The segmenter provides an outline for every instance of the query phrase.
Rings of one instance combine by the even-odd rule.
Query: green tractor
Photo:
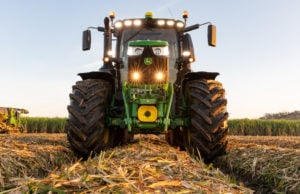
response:
[[[0,133],[13,133],[24,132],[25,128],[25,127],[21,121],[20,119],[20,115],[23,114],[28,114],[29,112],[25,109],[14,108],[8,107],[0,107]]]
[[[80,157],[86,158],[98,153],[102,150],[130,142],[135,134],[164,134],[169,144],[179,147],[188,151],[193,155],[201,157],[206,161],[210,161],[226,152],[228,125],[227,127],[228,114],[226,108],[227,102],[222,84],[214,79],[220,74],[213,72],[193,72],[190,67],[191,63],[195,61],[192,39],[188,32],[197,29],[203,25],[208,25],[208,42],[210,46],[216,46],[216,27],[210,23],[197,24],[186,27],[187,12],[183,13],[183,21],[174,19],[154,18],[151,12],[147,12],[144,18],[125,19],[114,22],[115,15],[113,11],[104,20],[104,27],[90,27],[83,32],[83,50],[89,50],[91,46],[91,28],[104,33],[104,43],[103,66],[97,71],[78,74],[82,79],[73,86],[68,108],[69,116],[67,123],[67,134],[68,140],[74,152]]]

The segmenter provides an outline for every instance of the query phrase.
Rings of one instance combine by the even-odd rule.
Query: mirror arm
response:
[[[185,28],[183,31],[184,32],[188,32],[199,28],[201,26],[198,24],[196,24]]]
[[[211,24],[211,22],[207,22],[200,24],[196,24],[185,28],[183,31],[183,32],[187,32],[198,29],[199,27],[204,25]]]
[[[103,27],[88,27],[88,29],[95,29],[99,31],[104,32],[105,30],[105,28]]]
[[[204,22],[206,23],[199,24],[199,27],[204,25],[211,24],[213,23],[209,22]]]
[[[97,30],[103,32],[105,31],[105,28],[103,27],[97,27]]]

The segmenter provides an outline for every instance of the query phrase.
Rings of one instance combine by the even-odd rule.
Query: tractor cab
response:
[[[181,56],[180,51],[180,35],[183,31],[185,26],[184,22],[179,20],[169,19],[153,18],[152,14],[146,13],[145,18],[138,18],[121,20],[114,22],[114,36],[117,37],[116,50],[116,56],[122,63],[120,70],[122,75],[121,79],[122,83],[131,77],[127,77],[127,72],[131,65],[133,57],[136,59],[142,57],[140,60],[152,60],[153,63],[152,68],[157,68],[156,71],[160,70],[156,65],[159,65],[160,61],[167,56],[169,60],[163,61],[165,68],[161,70],[166,71],[171,71],[164,74],[165,81],[173,82],[176,80],[177,64],[177,59]],[[135,46],[145,49],[143,53],[139,56],[131,48]],[[162,53],[158,53],[158,47],[165,47]],[[150,57],[143,58],[144,55],[149,55]],[[151,51],[151,47],[152,47],[157,49]],[[137,48],[137,53],[140,50]]]

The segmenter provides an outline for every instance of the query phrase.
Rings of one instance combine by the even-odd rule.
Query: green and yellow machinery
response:
[[[195,60],[192,38],[188,32],[197,29],[201,26],[208,25],[208,44],[216,47],[216,27],[209,22],[202,24],[186,26],[188,15],[185,10],[182,20],[163,18],[154,18],[151,12],[147,12],[144,18],[134,18],[115,21],[115,16],[114,12],[104,19],[104,27],[90,27],[83,32],[83,50],[89,50],[91,46],[91,28],[104,33],[103,64],[98,71],[79,73],[82,79],[73,86],[68,108],[69,116],[66,127],[68,139],[72,148],[77,155],[85,158],[98,153],[102,150],[126,143],[132,140],[134,134],[140,133],[145,134],[165,134],[167,140],[171,145],[178,146],[194,155],[203,157],[207,161],[211,161],[217,156],[224,154],[226,150],[228,126],[227,127],[228,114],[226,108],[227,102],[222,84],[214,79],[220,74],[213,72],[195,72],[191,71],[191,65]]]
[[[13,133],[22,132],[25,130],[25,126],[22,123],[20,119],[20,115],[30,113],[25,109],[14,108],[8,107],[0,107],[0,133]]]

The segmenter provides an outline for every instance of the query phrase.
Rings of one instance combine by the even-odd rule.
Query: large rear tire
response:
[[[110,129],[105,126],[105,118],[107,105],[109,105],[112,95],[112,85],[108,82],[104,80],[88,79],[87,80],[79,81],[73,86],[73,91],[70,95],[70,104],[68,107],[69,117],[67,121],[66,129],[67,133],[67,137],[72,149],[78,157],[82,157],[85,159],[88,157],[98,153],[102,150],[112,147],[116,145],[115,138],[117,131],[116,129]]]
[[[210,80],[203,79],[199,80],[192,80],[187,82],[185,86],[184,95],[188,108],[188,114],[190,118],[190,126],[183,130],[183,134],[185,141],[185,146],[191,154],[198,156],[200,151],[201,156],[206,162],[210,162],[216,157],[222,155],[226,153],[228,127],[227,122],[228,118],[228,114],[226,109],[227,101],[225,98],[225,91],[223,88],[221,83],[215,80]]]

